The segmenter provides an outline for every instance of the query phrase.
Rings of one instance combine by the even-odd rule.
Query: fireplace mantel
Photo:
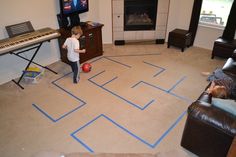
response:
[[[124,41],[143,40],[161,40],[165,39],[166,33],[168,15],[169,7],[169,0],[157,0],[157,11],[156,22],[156,26],[155,30],[149,30],[125,31],[124,28],[124,0],[112,0],[113,26],[113,42],[118,41]]]

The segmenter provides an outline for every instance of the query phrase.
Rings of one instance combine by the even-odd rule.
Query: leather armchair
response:
[[[231,57],[233,52],[236,48],[236,39],[231,41],[229,41],[221,37],[219,38],[216,40],[215,39],[214,46],[212,52],[212,58],[211,56],[212,60],[215,56],[224,57],[222,58],[227,58]]]

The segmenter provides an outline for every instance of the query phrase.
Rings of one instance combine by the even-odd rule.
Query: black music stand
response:
[[[14,51],[8,52],[11,54],[13,54],[29,62],[25,68],[24,71],[26,71],[30,65],[32,63],[33,63],[52,72],[56,74],[58,73],[54,71],[46,66],[41,65],[33,61],[36,55],[43,43],[47,41],[50,42],[50,40],[46,40],[35,44],[29,45],[25,47],[20,48],[17,50],[17,53],[14,53]],[[30,21],[26,21],[26,22],[21,23],[8,26],[5,27],[10,38],[13,37],[24,34],[29,33],[34,31],[34,29]],[[31,58],[31,59],[26,58],[20,55],[21,53],[35,49],[34,53]],[[24,72],[22,72],[22,74],[19,79],[20,80],[16,81],[13,79],[11,80],[15,83],[22,89],[24,89],[24,87],[20,85],[20,81],[21,81],[24,75]],[[19,51],[18,50],[24,49],[25,50]],[[29,48],[25,49],[27,47],[31,47]],[[34,46],[32,47],[30,46]]]

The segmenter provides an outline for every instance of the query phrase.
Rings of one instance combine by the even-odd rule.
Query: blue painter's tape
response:
[[[190,103],[194,102],[192,100],[182,96],[180,96],[174,93],[170,92],[169,93],[169,94],[174,96],[189,103]]]
[[[132,88],[134,88],[139,85],[142,81],[140,81],[138,82],[131,87]]]
[[[53,122],[56,122],[49,114],[44,111],[39,107],[35,104],[32,104],[33,106],[34,107],[39,111]]]
[[[154,77],[158,76],[160,74],[166,70],[165,68],[158,66],[148,62],[144,61],[142,62],[148,65],[153,66],[153,67],[161,69],[160,71],[153,76]]]
[[[129,68],[131,68],[131,66],[117,61],[109,58],[107,57],[103,57],[106,59],[114,62]]]
[[[145,84],[157,89],[167,93],[167,90],[164,89],[154,85],[147,82],[141,81],[141,83]]]
[[[61,77],[53,81],[52,84],[59,88],[61,90],[77,100],[81,103],[80,105],[68,112],[62,115],[58,118],[56,119],[51,116],[46,112],[39,107],[35,104],[32,104],[35,108],[48,118],[53,122],[57,122],[62,119],[74,112],[81,108],[82,107],[87,103],[81,99],[73,94],[67,90],[58,85],[56,82],[68,75],[72,73],[71,72],[69,73],[68,73]]]
[[[143,110],[144,110],[155,101],[154,99],[152,100],[145,105],[142,109]]]
[[[153,76],[154,77],[158,76],[160,74],[165,71],[165,69],[161,69],[160,71]]]
[[[100,118],[102,118],[102,117],[109,121],[120,129],[127,133],[128,134],[132,137],[138,140],[146,145],[151,148],[155,148],[158,144],[159,145],[162,140],[171,132],[184,116],[187,112],[185,110],[174,122],[156,141],[152,144],[148,142],[142,138],[128,130],[128,129],[119,124],[107,116],[103,114],[100,115],[95,118],[83,126],[72,133],[71,136],[76,140],[90,152],[94,152],[95,151],[91,148],[81,140],[77,137],[74,135],[76,134],[80,133],[78,132],[80,131],[93,123]]]
[[[84,101],[70,92],[58,85],[59,84],[53,83],[54,85],[69,95],[76,99],[84,104],[86,104],[85,101]]]
[[[105,72],[105,70],[102,71],[96,74],[87,80],[90,80]]]
[[[89,62],[91,64],[100,60],[104,58],[105,57],[98,57],[100,58],[95,58],[95,59]]]
[[[95,121],[102,116],[102,114],[100,115],[89,122],[83,126],[76,130],[72,133],[71,132],[71,136],[75,139],[80,143],[83,145],[81,146],[84,146],[88,151],[93,153],[94,152],[93,149],[91,149],[88,145],[83,142],[81,141],[83,140],[81,140],[74,135],[79,132],[81,130],[90,125]]]
[[[60,77],[57,79],[51,82],[54,83],[63,78],[72,73],[73,72],[70,72],[66,74],[61,77]]]
[[[96,82],[91,79],[94,78],[99,75],[103,73],[104,72],[106,71],[101,71],[103,72],[100,72],[94,76],[90,77],[92,78],[87,79],[92,83],[99,87],[115,96],[131,105],[141,110],[143,110],[147,108],[148,106],[154,102],[154,100],[149,101],[144,107],[140,107],[140,106],[134,103],[133,103],[130,101],[126,99],[112,91],[104,87],[104,85],[100,85],[96,83]],[[117,78],[115,76],[115,78],[107,82],[109,82],[109,83]]]
[[[101,117],[102,115],[102,114],[98,116],[83,126],[73,132],[72,134],[75,134],[86,127],[90,125],[95,121]]]
[[[72,134],[70,135],[84,147],[86,148],[84,149],[87,149],[90,153],[94,153],[93,149],[92,149],[87,145],[83,142],[81,141],[83,140],[81,140],[74,135]]]
[[[183,77],[179,80],[168,90],[166,91],[170,92],[180,83],[187,78],[186,77],[185,75],[184,77]]]
[[[153,148],[155,148],[159,143],[160,145],[160,143],[168,134],[171,130],[173,130],[174,127],[179,123],[182,118],[186,115],[187,111],[184,111],[177,119],[168,129],[157,141],[153,144]]]
[[[164,89],[152,84],[151,84],[147,82],[141,81],[137,83],[133,86],[132,85],[133,88],[141,84],[142,83],[157,89],[167,93],[180,99],[185,101],[189,103],[192,102],[191,100],[185,97],[177,95],[177,94],[170,92],[172,91],[166,90]],[[186,78],[184,77],[179,81],[171,88],[172,90],[181,82]]]
[[[145,107],[140,107],[140,105],[135,104],[119,95],[112,91],[104,87],[104,84],[102,85],[97,84],[96,82],[92,80],[94,78],[100,75],[106,71],[104,70],[100,72],[89,78],[88,81],[89,81],[99,87],[115,96],[121,99],[131,105],[141,110],[144,110],[145,109],[155,101],[156,100],[152,100],[148,102],[148,103],[143,106]],[[105,83],[106,84],[107,84],[115,80],[116,79],[118,78],[116,77],[113,78],[113,79]]]
[[[129,55],[120,55],[108,56],[104,56],[107,57],[132,57],[143,56],[156,55],[161,55],[161,53],[152,53],[148,54],[143,54]]]
[[[149,65],[150,65],[157,68],[165,70],[165,69],[161,67],[148,62],[144,61],[142,62]]]
[[[58,118],[56,119],[51,116],[46,112],[35,104],[32,104],[35,108],[48,118],[53,122],[57,122],[62,119],[69,115],[70,114],[74,112],[85,105],[86,104],[83,104],[66,113],[62,115]]]
[[[104,117],[118,127],[130,135],[139,140],[150,147],[152,147],[151,144],[150,144],[143,139],[131,132],[129,130],[122,126],[117,123],[105,115],[101,115]]]
[[[104,86],[109,83],[113,81],[118,78],[117,76],[112,79],[101,85],[102,86]]]

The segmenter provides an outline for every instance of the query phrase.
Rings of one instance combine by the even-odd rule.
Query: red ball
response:
[[[82,68],[83,72],[87,72],[86,73],[91,71],[92,66],[90,66],[92,65],[88,63],[84,63],[82,66]]]

